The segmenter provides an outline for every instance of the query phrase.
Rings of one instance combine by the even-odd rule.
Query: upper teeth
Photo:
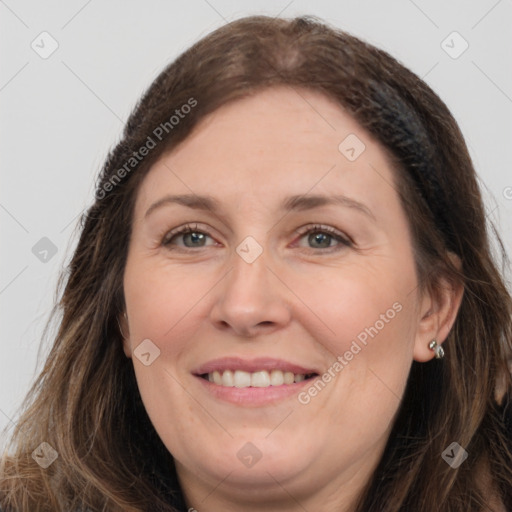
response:
[[[306,378],[306,374],[295,374],[292,372],[284,372],[280,370],[273,370],[269,372],[264,370],[251,373],[239,370],[234,371],[226,370],[222,372],[216,371],[207,374],[209,381],[221,386],[242,388],[249,387],[258,387],[279,386],[285,384],[291,384],[302,381]]]

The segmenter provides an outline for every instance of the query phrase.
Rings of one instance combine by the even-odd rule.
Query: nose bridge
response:
[[[237,293],[244,295],[244,292],[250,295],[257,293],[263,286],[268,279],[267,275],[269,272],[267,265],[269,262],[269,255],[267,250],[264,250],[262,245],[255,241],[252,237],[247,238],[238,245],[232,256],[232,265],[233,269],[231,273],[230,284]]]
[[[281,326],[289,321],[290,310],[285,294],[286,290],[275,277],[270,269],[272,264],[270,252],[252,237],[247,237],[236,248],[231,257],[230,266],[231,270],[226,277],[218,295],[216,302],[212,310],[212,321],[218,325],[229,326],[239,334],[247,336],[255,333],[264,326],[266,328]]]
[[[268,275],[270,272],[268,268],[269,260],[270,256],[263,246],[252,237],[246,237],[235,249],[231,258],[231,265],[232,270],[227,278],[225,293],[225,299],[235,298],[239,306],[247,309],[261,307],[264,301],[265,295],[264,291],[269,288]]]

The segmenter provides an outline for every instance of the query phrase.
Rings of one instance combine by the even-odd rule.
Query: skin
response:
[[[427,345],[434,338],[441,344],[449,333],[462,298],[462,290],[444,286],[438,297],[419,293],[408,224],[394,185],[394,175],[383,148],[333,101],[316,92],[277,87],[227,105],[205,118],[188,138],[154,165],[139,188],[124,279],[127,318],[122,318],[125,355],[132,358],[143,403],[161,439],[175,459],[179,480],[189,507],[210,512],[235,510],[348,511],[379,461],[400,402],[413,359],[425,362],[435,357]],[[213,359],[226,356],[279,358],[327,371],[366,327],[373,326],[396,302],[403,308],[379,331],[307,405],[299,402],[296,395],[271,405],[250,407],[223,402],[212,396],[191,372],[194,368]],[[368,206],[376,220],[350,207],[329,205],[302,211],[281,212],[281,204],[288,195],[344,194]],[[214,196],[223,206],[220,212],[195,210],[176,204],[161,206],[144,218],[149,206],[168,194],[191,194]],[[350,134],[356,134],[367,148],[351,163],[337,147]],[[252,236],[264,250],[253,263],[246,263],[235,250],[247,236]],[[318,242],[319,231],[299,235],[297,229],[318,224],[331,227],[354,242],[349,247],[328,234]],[[147,367],[132,352],[146,338],[160,349],[160,356]],[[162,242],[170,231],[188,224],[205,236],[202,243],[178,234],[166,248]],[[249,469],[236,456],[246,442],[254,443],[263,456]]]

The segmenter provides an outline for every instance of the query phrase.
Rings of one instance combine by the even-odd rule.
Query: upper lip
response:
[[[240,357],[225,357],[208,361],[191,372],[196,375],[201,375],[210,373],[214,371],[235,370],[245,371],[250,373],[262,370],[280,370],[284,372],[292,372],[295,374],[306,374],[317,373],[315,369],[309,368],[280,359],[264,357],[249,359],[244,359]]]

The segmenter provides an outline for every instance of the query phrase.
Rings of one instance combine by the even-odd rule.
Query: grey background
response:
[[[93,200],[93,182],[109,148],[119,137],[124,121],[142,92],[169,61],[204,35],[228,21],[250,14],[293,16],[313,13],[391,53],[426,81],[448,105],[460,125],[484,189],[489,219],[497,224],[510,254],[512,247],[512,77],[510,59],[512,52],[512,0],[435,1],[417,0],[369,0],[265,1],[191,0],[187,2],[163,1],[30,1],[0,0],[0,112],[1,185],[0,190],[0,326],[0,429],[13,427],[16,411],[48,349],[48,343],[41,347],[41,335],[53,303],[59,269],[70,257],[77,240],[76,224],[81,211]],[[469,48],[455,60],[440,45],[455,30],[469,43]],[[38,36],[45,30],[58,42],[58,49],[45,60],[31,48],[31,42],[48,51],[50,42]],[[453,52],[462,47],[457,39],[446,40]]]

